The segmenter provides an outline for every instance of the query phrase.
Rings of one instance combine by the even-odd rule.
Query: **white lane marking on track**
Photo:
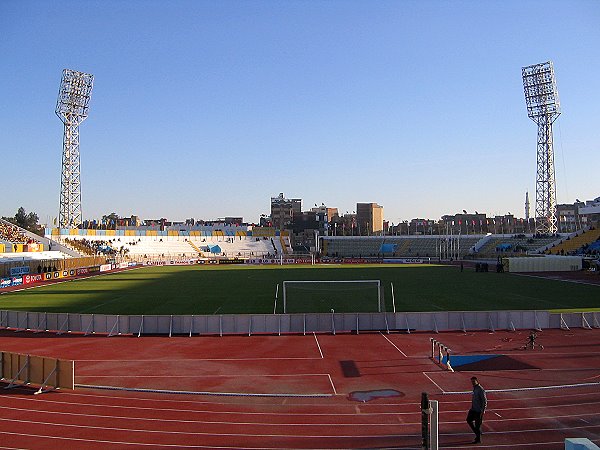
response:
[[[429,381],[435,385],[441,392],[443,394],[447,393],[435,382],[432,378],[428,376],[426,372],[422,372],[425,377],[429,379]]]
[[[319,351],[320,355],[323,360],[324,356],[322,351],[317,337],[315,332],[313,332],[314,337]]]
[[[168,431],[149,429],[140,429],[117,427],[111,427],[88,425],[55,423],[53,422],[31,421],[24,419],[3,418],[3,421],[21,423],[21,424],[48,425],[60,428],[68,428],[92,430],[124,431],[130,433],[139,433],[153,435],[198,436],[224,436],[247,437],[278,437],[305,438],[309,439],[317,437],[303,434],[281,433],[223,433],[221,432],[217,433],[197,431]],[[341,435],[323,433],[319,438],[367,438],[380,437],[380,434],[364,434],[350,435],[339,434]],[[3,431],[0,433],[14,434],[21,436],[28,436],[27,434],[21,433],[12,433]],[[66,440],[78,440],[87,441],[87,439],[81,439],[69,437],[65,437]],[[390,424],[374,424],[372,425],[390,427]],[[300,427],[305,427],[311,424],[295,424]],[[338,424],[325,424],[326,427],[334,427]],[[273,428],[273,424],[267,424],[267,427]],[[356,427],[353,423],[348,425]],[[323,425],[316,424],[318,427]],[[415,423],[408,425],[417,425]],[[188,448],[188,444],[184,447]]]
[[[163,362],[167,364],[170,364],[174,362],[193,362],[216,361],[233,361],[237,362],[242,361],[268,361],[291,360],[313,360],[321,358],[309,357],[250,357],[248,358],[184,358],[162,359],[77,359],[77,362],[96,362],[100,363],[105,362],[134,363],[145,362]]]
[[[379,333],[399,352],[405,357],[407,357],[407,355],[398,347],[386,336],[381,332]]]
[[[125,420],[133,422],[163,422],[187,424],[249,425],[255,425],[267,427],[279,426],[302,427],[324,427],[328,426],[343,427],[386,427],[397,424],[392,417],[385,423],[378,422],[358,421],[354,421],[346,423],[335,423],[330,422],[308,423],[297,416],[297,421],[278,422],[250,421],[244,420],[236,421],[230,420],[226,421],[212,420],[171,419],[160,417],[141,417],[121,416],[52,411],[52,412],[20,408],[14,408],[14,411],[28,413],[30,418],[32,414],[47,415],[55,415],[65,417],[84,417],[90,419],[102,419]],[[407,426],[416,425],[416,422],[408,422],[401,424]],[[361,412],[346,416],[354,417]],[[337,414],[328,414],[327,417],[337,416]],[[279,417],[280,415],[274,413],[270,415]],[[11,419],[14,421],[21,421],[21,419]],[[2,407],[6,409],[12,408]],[[414,416],[414,412],[410,414]]]
[[[236,375],[229,374],[225,375],[221,374],[205,375],[174,375],[170,374],[166,375],[124,375],[120,374],[114,375],[101,375],[87,374],[85,375],[77,375],[77,378],[116,378],[114,377],[123,378],[227,378],[250,377],[258,378],[267,377],[293,377],[316,376],[329,375],[327,374],[234,374]]]
[[[558,385],[542,386],[532,387],[516,388],[494,389],[486,389],[486,392],[491,393],[514,392],[537,391],[557,389],[570,388],[576,388],[594,386],[600,385],[600,382],[591,382],[589,383],[582,383],[572,384]],[[444,394],[468,394],[473,391],[450,391],[448,392],[444,392]]]
[[[332,378],[330,374],[327,374],[329,378],[329,380],[333,389],[334,394],[337,395],[337,391],[333,382]]]
[[[131,406],[115,405],[110,405],[94,403],[60,402],[43,400],[43,402],[57,405],[80,406],[88,406],[109,409],[121,409],[129,411],[156,411],[183,412],[189,415],[200,414],[223,415],[248,416],[271,416],[275,415],[280,416],[303,417],[307,416],[310,417],[331,416],[332,412],[320,413],[305,413],[267,412],[229,411],[217,411],[209,409],[200,409],[162,408]],[[21,408],[11,405],[7,406],[0,406],[0,409],[5,409],[29,412],[44,412],[49,414],[74,415],[90,416],[90,414],[48,411],[35,409]],[[404,412],[395,410],[390,412],[359,412],[364,416],[400,416],[405,415],[410,416],[414,416],[414,411]],[[122,418],[126,418],[133,420],[157,420],[153,418],[137,417],[128,414]],[[357,414],[354,408],[352,413],[343,413],[335,412],[335,416],[348,416],[353,417]],[[189,420],[171,419],[161,417],[160,420],[168,422],[186,422]],[[285,405],[290,399],[285,397],[281,403]],[[121,418],[121,416],[106,415],[107,417]],[[105,417],[96,414],[97,417]]]

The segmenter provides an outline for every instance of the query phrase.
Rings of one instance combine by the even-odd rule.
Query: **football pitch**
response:
[[[270,314],[283,312],[282,289],[283,281],[320,280],[327,281],[380,280],[382,298],[386,311],[392,311],[394,306],[398,312],[439,311],[535,310],[563,309],[591,309],[599,307],[600,287],[503,273],[479,273],[470,268],[460,272],[459,267],[426,265],[286,266],[175,266],[147,267],[6,293],[0,296],[0,309],[7,310],[134,315]],[[337,312],[377,312],[377,291],[357,285],[330,284],[327,288],[307,288],[293,294],[288,291],[287,312],[330,312],[332,308]],[[392,299],[392,283],[396,301]]]

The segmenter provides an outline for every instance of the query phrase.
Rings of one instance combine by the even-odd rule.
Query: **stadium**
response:
[[[594,228],[554,236],[478,234],[347,236],[323,236],[318,239],[319,252],[294,252],[289,231],[241,225],[68,228],[47,229],[43,238],[3,221],[3,252],[0,306],[3,381],[11,396],[3,396],[5,408],[30,413],[36,433],[9,433],[7,442],[26,447],[66,440],[83,449],[109,446],[211,448],[419,448],[424,441],[431,448],[460,448],[470,442],[461,417],[470,393],[464,387],[473,373],[486,384],[490,405],[483,438],[495,448],[505,445],[564,448],[565,439],[595,438],[599,403],[597,378],[600,314],[597,301],[600,282],[589,247],[598,239]],[[522,405],[537,402],[537,417],[518,425],[505,417],[521,417]],[[530,330],[537,330],[543,350],[529,351],[524,347]],[[431,415],[418,413],[422,391],[436,410]]]
[[[258,223],[245,222],[242,217],[177,221],[110,215],[84,220],[82,214],[78,127],[87,117],[94,75],[69,69],[63,71],[55,113],[64,124],[59,216],[42,228],[24,225],[25,211],[0,219],[0,399],[2,448],[226,448],[230,449],[469,448],[474,442],[486,448],[595,449],[600,441],[600,198],[561,205],[556,203],[552,127],[560,111],[552,61],[521,68],[528,116],[538,125],[535,213],[531,214],[528,193],[523,217],[462,212],[445,214],[438,220],[416,218],[395,224],[384,219],[383,205],[357,202],[355,212],[344,214],[324,204],[303,211],[302,199],[274,196]],[[471,377],[478,377],[488,394],[483,434],[473,441],[464,416],[471,406]]]

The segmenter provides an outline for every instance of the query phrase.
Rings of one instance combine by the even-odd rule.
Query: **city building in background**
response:
[[[376,203],[357,203],[356,218],[358,229],[358,235],[375,235],[383,233],[383,206],[381,206]]]
[[[293,221],[295,215],[300,215],[302,208],[302,199],[291,199],[285,198],[283,193],[280,193],[278,197],[271,197],[270,205],[271,209],[270,214],[270,220],[273,227],[280,230],[287,229]]]

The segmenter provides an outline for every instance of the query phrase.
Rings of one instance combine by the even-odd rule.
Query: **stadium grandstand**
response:
[[[396,236],[326,237],[322,238],[322,255],[333,257],[376,258],[438,258],[442,259],[459,258],[472,253],[475,245],[479,240],[480,236],[428,236],[417,235],[413,236]]]
[[[478,255],[487,257],[502,256],[514,256],[540,253],[548,246],[555,244],[563,239],[561,236],[542,236],[518,234],[510,236],[491,236],[483,241],[477,251]]]
[[[559,243],[546,251],[547,254],[562,255],[573,255],[596,256],[600,255],[600,229],[592,228],[591,229],[579,231],[572,236],[560,241]]]
[[[595,261],[600,253],[600,230],[588,225],[574,232],[549,235],[525,233],[503,234],[422,234],[363,236],[327,236],[327,230],[313,230],[318,237],[315,247],[304,247],[302,252],[293,250],[294,236],[293,230],[281,230],[271,226],[260,226],[237,223],[132,225],[117,225],[111,227],[45,228],[45,236],[39,236],[1,219],[0,224],[0,277],[12,276],[17,267],[29,267],[23,273],[40,273],[92,265],[138,263],[189,264],[209,260],[213,262],[290,263],[296,261],[329,262],[333,259],[358,258],[367,262],[436,262],[461,260],[498,261],[503,258],[537,255],[575,255]]]
[[[180,258],[237,258],[241,259],[256,258],[278,258],[292,253],[289,237],[286,233],[267,227],[221,226],[205,226],[199,227],[185,226],[159,228],[151,227],[126,227],[111,230],[85,229],[47,229],[46,234],[54,240],[86,255],[98,255],[117,256],[137,261]]]
[[[56,261],[62,261],[67,259],[80,256],[79,253],[75,252],[56,243],[53,244],[51,240],[34,234],[0,218],[0,276],[4,277],[12,275],[18,272],[14,269],[27,266],[27,272],[20,271],[23,273],[28,273],[31,265],[31,273],[37,272],[37,267],[40,267],[40,272],[56,266]]]
[[[456,259],[493,259],[500,257],[542,253],[548,246],[557,243],[566,238],[559,236],[511,235],[437,235],[427,236],[423,235],[405,236],[337,237],[323,237],[322,253],[326,256],[335,257],[418,258],[434,258],[443,260]]]

